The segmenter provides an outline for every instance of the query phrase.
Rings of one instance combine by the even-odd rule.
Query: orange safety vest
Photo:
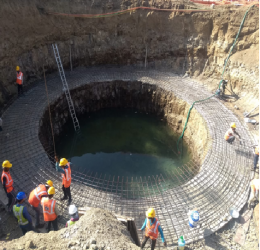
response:
[[[45,221],[54,221],[57,217],[56,212],[55,214],[55,209],[56,201],[51,199],[45,198],[47,199],[43,199],[41,202],[43,209],[44,222]]]
[[[69,168],[65,169],[64,170],[66,174],[66,177],[65,174],[62,174],[62,179],[63,177],[62,182],[62,186],[63,184],[65,188],[68,188],[71,184],[71,171],[70,164],[68,161],[67,165],[68,167]]]
[[[45,195],[47,196],[47,193],[45,185],[41,184],[39,186],[32,191],[31,192],[29,198],[29,200],[28,200],[30,204],[34,207],[38,207],[40,203],[42,196]]]
[[[17,78],[16,83],[20,85],[22,85],[23,79],[23,73],[20,71],[21,72],[17,73]]]
[[[9,170],[8,172],[4,172],[3,170],[2,174],[1,179],[3,185],[3,180],[4,176],[6,179],[6,183],[5,185],[7,193],[10,193],[13,189],[13,180],[11,176]]]
[[[224,139],[226,140],[230,139],[228,138],[233,135],[232,133],[231,135],[229,129],[225,134]]]
[[[159,231],[158,233],[158,228],[160,225],[160,224],[156,218],[155,217],[155,221],[151,227],[150,222],[150,221],[147,217],[146,229],[145,234],[146,237],[150,237],[152,239],[157,239],[158,237]]]
[[[259,147],[258,145],[255,149],[255,154],[258,155],[259,155]]]

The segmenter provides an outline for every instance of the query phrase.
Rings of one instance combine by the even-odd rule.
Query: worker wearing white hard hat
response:
[[[79,218],[77,207],[73,204],[74,205],[70,205],[69,208],[69,214],[71,217],[71,218],[68,222],[67,220],[66,227],[69,227],[75,224],[77,220],[78,222]]]

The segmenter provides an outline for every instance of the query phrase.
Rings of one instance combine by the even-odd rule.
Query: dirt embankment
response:
[[[25,85],[42,78],[43,72],[42,68],[44,64],[48,72],[57,71],[56,65],[51,46],[55,41],[58,45],[64,68],[70,68],[70,50],[73,67],[81,66],[106,65],[110,64],[117,65],[131,64],[143,67],[147,50],[147,67],[170,70],[177,73],[183,74],[187,73],[191,76],[199,76],[203,73],[204,77],[218,81],[223,68],[223,63],[234,40],[247,7],[218,7],[211,12],[186,14],[182,13],[159,12],[146,10],[141,10],[121,15],[116,15],[112,17],[96,19],[65,17],[42,14],[41,9],[67,13],[99,13],[110,12],[130,7],[143,6],[148,6],[164,8],[175,8],[176,6],[167,2],[161,3],[157,1],[124,1],[120,0],[106,1],[86,1],[66,0],[62,2],[50,1],[25,1],[21,7],[19,0],[10,1],[1,0],[0,19],[0,93],[0,106],[7,102],[12,95],[16,94],[15,79],[15,66],[20,65],[25,75]],[[258,8],[254,7],[249,13],[227,69],[226,77],[230,80],[231,87],[239,96],[242,92],[250,92],[255,99],[258,91],[258,43],[259,25]]]
[[[141,249],[134,244],[126,227],[113,216],[110,212],[100,209],[93,208],[93,209],[86,211],[85,215],[81,217],[79,221],[74,225],[68,228],[65,228],[58,231],[53,231],[43,234],[33,233],[35,232],[29,232],[24,236],[11,242],[1,243],[1,249],[6,250],[28,249],[49,250],[55,249],[56,250],[70,249],[79,250],[83,249],[98,250],[137,250]]]

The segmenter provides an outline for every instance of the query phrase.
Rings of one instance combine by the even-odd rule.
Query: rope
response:
[[[52,121],[51,117],[51,113],[49,101],[48,91],[46,79],[44,65],[43,68],[44,78],[45,84],[46,94],[48,105],[49,116],[51,129],[52,133],[53,144],[54,150],[54,155],[56,155],[55,141],[54,136]]]
[[[243,27],[245,20],[246,17],[249,11],[254,5],[252,5],[246,12],[242,21],[240,25],[240,27],[234,42],[231,48],[227,58],[225,62],[225,63],[221,77],[221,80],[218,86],[218,89],[220,89],[223,80],[223,76],[225,72],[226,66],[228,62],[232,52],[235,46],[239,35]],[[217,95],[217,91],[216,93],[207,98],[193,102],[188,112],[188,113],[184,127],[181,135],[178,139],[177,144],[178,153],[181,154],[182,154],[182,147],[180,150],[179,144],[182,139],[183,139],[184,133],[186,129],[190,114],[190,113],[192,109],[196,102],[197,103],[202,102],[207,100]]]

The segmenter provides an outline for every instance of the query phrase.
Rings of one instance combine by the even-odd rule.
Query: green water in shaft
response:
[[[59,156],[69,158],[73,165],[73,169],[81,172],[85,171],[101,173],[107,176],[121,176],[137,178],[145,176],[162,175],[166,177],[170,174],[177,175],[184,164],[190,160],[190,155],[187,149],[187,145],[183,144],[183,156],[181,159],[176,153],[176,144],[178,137],[166,123],[156,116],[144,113],[131,109],[104,109],[94,113],[89,113],[78,119],[81,127],[81,134],[72,149],[74,132],[73,127],[68,125],[67,129],[57,147]]]

